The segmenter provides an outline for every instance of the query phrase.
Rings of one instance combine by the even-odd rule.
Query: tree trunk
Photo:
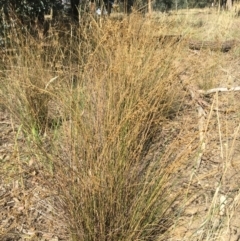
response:
[[[232,0],[227,0],[226,4],[226,8],[229,10],[231,10],[233,5]]]
[[[150,17],[152,13],[152,1],[150,0],[148,0],[148,11]]]

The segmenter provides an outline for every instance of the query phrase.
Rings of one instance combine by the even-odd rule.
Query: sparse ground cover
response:
[[[239,58],[240,45],[236,44],[229,52],[213,51],[207,48],[199,51],[189,49],[189,40],[222,42],[231,39],[238,41],[240,20],[233,13],[195,10],[186,12],[173,12],[169,15],[154,13],[150,19],[134,14],[121,20],[113,19],[98,22],[91,20],[76,28],[72,25],[63,31],[53,28],[44,43],[23,35],[14,55],[5,57],[0,64],[0,159],[1,163],[0,198],[0,240],[7,240],[165,240],[225,240],[236,241],[240,239],[239,218],[239,117],[239,91],[202,93],[207,90],[222,87],[228,88],[240,86]],[[157,36],[176,36],[167,41]]]

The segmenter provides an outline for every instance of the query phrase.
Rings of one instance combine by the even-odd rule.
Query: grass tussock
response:
[[[165,215],[172,200],[166,200],[168,174],[157,168],[161,165],[161,162],[151,163],[144,160],[152,139],[157,132],[161,132],[161,126],[167,118],[176,113],[178,106],[175,98],[177,95],[174,88],[174,75],[171,74],[170,60],[165,49],[155,52],[156,43],[149,44],[145,36],[141,36],[141,26],[134,26],[134,21],[113,30],[111,23],[106,23],[102,33],[97,36],[95,43],[95,48],[84,65],[81,74],[78,71],[76,78],[78,81],[71,98],[71,124],[66,126],[61,137],[65,143],[68,143],[65,158],[59,161],[56,167],[60,183],[66,184],[60,189],[66,204],[67,215],[73,235],[74,240],[152,240],[166,231],[166,226],[171,224],[171,218]],[[140,32],[138,35],[133,34],[132,29]],[[156,54],[160,56],[156,62]],[[173,98],[172,92],[176,93],[175,97]],[[136,41],[139,37],[142,42]],[[121,29],[125,31],[121,33]]]
[[[71,232],[72,240],[155,240],[161,237],[172,223],[168,210],[175,197],[168,198],[169,175],[159,157],[154,163],[146,159],[152,141],[160,136],[162,126],[170,118],[174,118],[180,107],[181,98],[177,83],[177,72],[173,70],[173,63],[179,52],[172,54],[172,46],[175,42],[152,41],[151,37],[155,29],[149,28],[149,22],[137,16],[133,16],[120,22],[106,20],[101,28],[95,20],[79,27],[73,26],[65,33],[53,29],[43,47],[29,35],[21,36],[24,47],[16,45],[17,56],[9,58],[6,69],[2,71],[1,84],[1,94],[4,103],[22,125],[26,137],[30,139],[39,160],[44,161],[52,176],[49,182],[62,198],[66,221]],[[50,148],[46,149],[44,143],[48,136]],[[174,48],[179,48],[178,43]]]
[[[197,113],[182,119],[180,124],[175,123],[176,118],[183,113],[184,108],[200,103],[205,103],[200,95],[185,103],[189,96],[188,90],[208,89],[216,86],[226,57],[223,53],[213,53],[208,50],[197,52],[189,51],[186,42],[193,37],[200,38],[200,28],[209,28],[210,21],[201,18],[194,22],[195,17],[158,15],[158,18],[144,18],[136,13],[118,20],[113,18],[97,20],[88,15],[80,26],[65,22],[60,25],[53,24],[47,36],[33,36],[29,31],[22,32],[22,27],[10,29],[7,35],[10,41],[8,46],[11,51],[0,63],[0,103],[13,114],[14,120],[20,125],[18,135],[24,139],[25,147],[28,157],[23,160],[31,166],[36,164],[41,172],[41,183],[58,198],[51,204],[57,206],[64,218],[69,240],[107,241],[152,240],[184,240],[181,231],[185,228],[181,216],[184,212],[185,205],[193,203],[199,195],[194,192],[196,183],[202,181],[195,170],[197,157],[202,150],[198,134]],[[207,227],[211,210],[210,208],[200,229],[203,235],[199,240],[211,239],[213,231]],[[210,116],[206,123],[204,136],[210,130]],[[186,232],[185,240],[193,240],[195,234]],[[217,204],[217,198],[213,197],[214,208]],[[184,168],[191,168],[185,173]],[[165,35],[172,36],[166,40]],[[222,16],[217,24],[222,22]]]

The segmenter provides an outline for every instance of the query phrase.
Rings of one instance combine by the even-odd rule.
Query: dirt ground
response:
[[[179,123],[188,123],[188,133],[194,133],[193,129],[198,132],[198,141],[202,142],[195,155],[190,157],[191,161],[189,164],[183,167],[182,174],[179,183],[187,186],[188,192],[182,213],[182,215],[174,232],[174,236],[169,240],[222,240],[235,241],[240,240],[239,190],[240,176],[239,170],[240,166],[240,106],[239,100],[240,96],[240,91],[216,92],[206,95],[199,95],[198,91],[201,86],[206,89],[209,89],[222,87],[228,89],[235,87],[240,86],[240,77],[239,66],[240,62],[237,60],[233,61],[232,54],[228,53],[223,57],[223,61],[218,71],[214,73],[214,77],[208,76],[209,80],[213,78],[217,79],[219,83],[215,83],[211,86],[205,86],[200,82],[198,87],[190,84],[188,90],[193,91],[195,96],[191,95],[191,106],[181,119]],[[189,81],[192,75],[190,71],[179,77],[183,81]],[[195,58],[194,55],[204,55],[204,52],[192,52],[190,57]],[[205,64],[209,65],[207,58]]]
[[[208,99],[209,106],[204,108],[206,115],[204,119],[206,130],[203,141],[206,145],[204,150],[197,150],[200,152],[194,157],[192,157],[192,163],[184,168],[183,175],[179,181],[182,185],[186,185],[188,188],[189,199],[186,199],[183,214],[177,229],[177,235],[170,240],[224,240],[235,241],[240,240],[239,216],[239,187],[240,177],[239,170],[240,158],[239,117],[239,103],[240,93],[218,93],[213,97]],[[196,112],[191,114],[193,118],[192,128],[197,128],[197,123],[198,117]],[[202,153],[201,160],[199,163],[199,154]]]

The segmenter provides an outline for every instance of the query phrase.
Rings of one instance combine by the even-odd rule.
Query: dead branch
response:
[[[237,43],[237,41],[233,39],[234,40],[220,41],[221,42],[213,41],[206,41],[190,40],[189,43],[189,49],[195,50],[208,49],[213,50],[211,51],[216,51],[227,52],[233,48]]]
[[[207,90],[198,90],[199,93],[202,94],[206,95],[218,92],[227,92],[236,91],[240,91],[240,86],[235,87],[227,88],[223,87],[215,88]]]

